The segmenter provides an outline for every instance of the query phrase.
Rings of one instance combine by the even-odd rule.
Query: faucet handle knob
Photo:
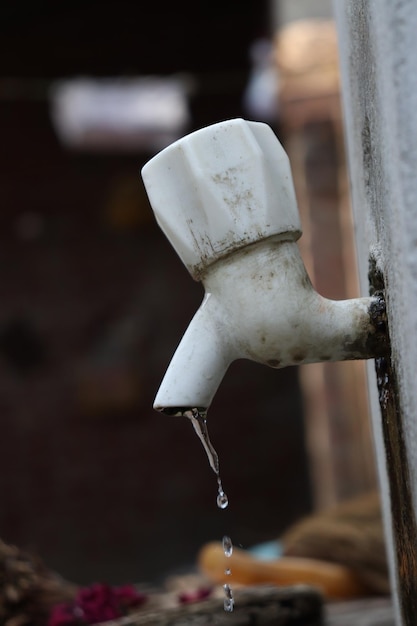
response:
[[[272,236],[286,240],[297,240],[302,234],[288,156],[270,127],[263,123],[234,119],[209,126],[186,136],[167,147],[147,163],[142,170],[143,179],[157,222],[194,278],[200,280],[208,266],[219,259],[244,246]]]

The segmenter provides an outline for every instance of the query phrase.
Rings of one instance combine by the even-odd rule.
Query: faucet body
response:
[[[175,353],[156,397],[154,408],[172,414],[181,414],[192,408],[207,410],[230,363],[239,358],[250,359],[274,368],[313,362],[372,358],[384,350],[375,321],[375,311],[381,308],[380,298],[375,297],[338,301],[327,300],[315,291],[306,272],[296,241],[301,233],[288,159],[271,129],[263,124],[233,120],[198,131],[166,149],[145,166],[143,173],[145,185],[158,220],[195,279],[203,281],[205,296]],[[189,147],[188,140],[191,144],[190,154],[184,159],[184,153]],[[164,189],[164,173],[170,184]],[[165,202],[174,202],[172,211]]]

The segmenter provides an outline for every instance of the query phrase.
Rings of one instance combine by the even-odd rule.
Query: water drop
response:
[[[230,568],[226,568],[224,572],[224,573],[226,576],[230,576],[231,574],[231,570]]]
[[[231,556],[233,552],[233,546],[231,538],[229,536],[225,535],[223,538],[222,543],[224,553],[226,557],[231,557]]]
[[[221,479],[219,475],[218,474],[217,481],[218,485],[217,506],[221,509],[223,510],[227,508],[228,504],[228,498],[223,489]]]
[[[232,591],[229,585],[224,583],[223,587],[225,595],[224,604],[224,610],[227,612],[232,612],[234,608],[234,600]]]
[[[223,510],[227,508],[228,504],[228,498],[226,494],[221,490],[219,490],[217,498],[217,507]]]

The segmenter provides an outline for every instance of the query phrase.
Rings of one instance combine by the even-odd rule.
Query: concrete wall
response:
[[[369,368],[374,432],[393,580],[396,589],[397,623],[412,624],[416,608],[413,604],[415,570],[409,571],[402,560],[401,550],[413,552],[415,543],[415,521],[417,510],[417,392],[416,376],[417,352],[417,77],[415,69],[417,54],[417,4],[411,0],[334,0],[334,8],[338,25],[346,127],[353,203],[357,228],[357,237],[363,293],[368,291],[368,261],[370,254],[375,257],[386,284],[388,318],[392,349],[392,367],[399,386],[391,391],[398,406],[396,441],[388,433],[384,412],[379,410],[375,372]],[[390,447],[403,451],[397,456],[388,454]],[[400,526],[405,515],[412,526]],[[405,501],[397,496],[404,491],[408,494]]]

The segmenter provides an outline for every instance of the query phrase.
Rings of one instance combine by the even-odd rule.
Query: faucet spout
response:
[[[207,410],[230,364],[236,357],[231,338],[225,331],[219,311],[219,304],[214,295],[210,293],[206,293],[202,303],[192,320],[174,354],[163,379],[154,402],[154,409],[172,415],[181,415],[193,408],[203,412]]]

